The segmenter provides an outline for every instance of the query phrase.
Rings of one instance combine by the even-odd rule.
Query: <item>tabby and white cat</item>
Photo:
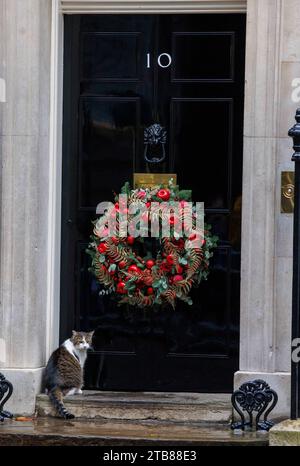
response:
[[[58,414],[65,419],[73,419],[75,416],[67,411],[63,403],[63,396],[67,395],[82,394],[83,378],[83,370],[87,355],[87,350],[91,347],[93,332],[77,332],[73,330],[72,337],[66,340],[59,348],[54,351],[50,357],[45,370],[44,379],[45,385],[48,395]]]

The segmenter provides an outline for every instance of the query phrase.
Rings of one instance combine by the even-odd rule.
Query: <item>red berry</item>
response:
[[[174,276],[173,281],[174,282],[182,281],[183,280],[183,276],[179,274],[178,274]]]
[[[129,245],[133,245],[135,240],[136,239],[132,236],[128,236],[127,238],[127,242]]]
[[[132,265],[128,267],[128,272],[137,273],[141,272],[140,271],[140,270],[136,265]]]
[[[123,281],[121,283],[120,281],[117,285],[117,293],[123,294],[126,293],[125,284]]]
[[[115,207],[114,205],[115,210],[119,211],[119,203],[115,203]]]
[[[178,265],[176,269],[178,274],[182,274],[183,272],[183,268],[182,267]]]
[[[194,234],[196,233],[192,234],[189,236],[189,240],[192,241],[196,239],[196,234]]]
[[[155,262],[152,260],[150,259],[146,261],[146,266],[149,270],[150,269],[155,265]]]
[[[151,206],[151,202],[147,201],[149,202],[146,202],[146,206],[148,210]]]
[[[174,259],[172,255],[170,253],[168,256],[167,254],[166,260],[169,265],[172,265],[174,263]]]
[[[120,261],[119,264],[119,268],[122,269],[126,267],[126,262],[124,261]]]
[[[152,287],[148,287],[147,291],[147,295],[153,295],[154,291]]]
[[[97,248],[100,253],[103,254],[107,251],[107,245],[104,243],[100,243]]]
[[[179,248],[184,248],[185,244],[185,242],[182,238],[178,240],[178,244]]]
[[[170,270],[171,265],[164,262],[163,261],[160,267],[161,270],[167,272]]]
[[[163,201],[168,201],[170,198],[170,191],[166,189],[160,189],[157,194],[157,198],[158,197]]]
[[[171,216],[170,217],[169,224],[172,226],[179,224],[177,223],[179,222],[177,217]]]

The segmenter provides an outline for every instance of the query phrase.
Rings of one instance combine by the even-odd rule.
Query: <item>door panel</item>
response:
[[[61,341],[69,336],[73,328],[85,330],[95,329],[94,352],[87,358],[85,388],[108,390],[131,390],[215,392],[232,391],[233,372],[238,369],[241,205],[245,22],[245,15],[75,15],[65,17],[64,129],[61,285]],[[160,311],[118,308],[112,297],[99,294],[101,288],[89,271],[89,258],[85,252],[92,229],[96,206],[100,201],[112,200],[113,192],[118,192],[126,180],[132,181],[132,173],[153,170],[144,160],[143,133],[145,128],[155,122],[162,124],[167,130],[166,160],[154,169],[160,172],[177,172],[180,187],[193,189],[193,200],[205,202],[207,220],[220,240],[213,259],[211,273],[208,280],[192,291],[193,307],[179,303],[175,312],[169,309]],[[170,54],[172,65],[167,68],[168,56],[160,54]],[[162,67],[157,62],[160,55]]]
[[[176,32],[172,34],[172,54],[174,61],[174,65],[172,69],[172,82],[206,82],[219,81],[217,82],[233,81],[234,77],[234,55],[233,51],[234,43],[234,32]],[[195,53],[188,53],[193,50]]]

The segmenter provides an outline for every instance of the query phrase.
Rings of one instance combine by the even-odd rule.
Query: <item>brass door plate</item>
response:
[[[177,174],[161,173],[134,173],[133,176],[133,181],[134,189],[141,188],[151,188],[158,185],[162,185],[166,187],[167,187],[170,180],[172,178],[175,185],[177,184]]]
[[[283,171],[281,174],[281,213],[293,213],[294,209],[294,172],[292,171]]]

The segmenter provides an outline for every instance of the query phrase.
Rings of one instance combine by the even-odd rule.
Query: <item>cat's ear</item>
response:
[[[95,331],[94,330],[88,333],[92,339],[93,336]]]
[[[75,330],[72,330],[72,337],[74,337],[77,333]]]

